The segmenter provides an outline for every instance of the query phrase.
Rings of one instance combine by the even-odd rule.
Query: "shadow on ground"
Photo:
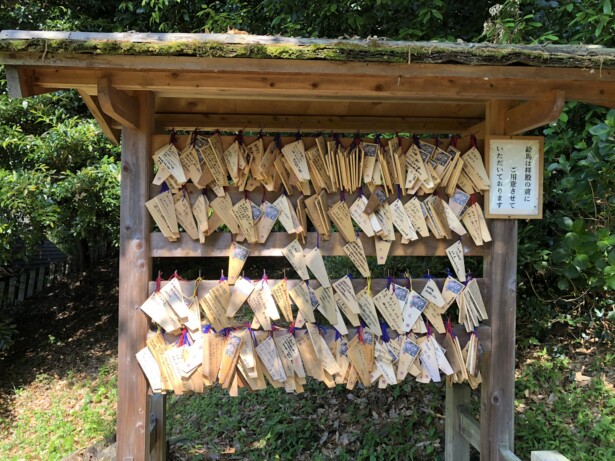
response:
[[[24,302],[15,312],[14,317],[18,333],[15,343],[7,355],[0,360],[0,416],[3,420],[13,414],[14,393],[39,379],[95,379],[99,373],[116,355],[117,343],[118,262],[116,258],[100,261],[100,265],[86,273],[72,275]]]

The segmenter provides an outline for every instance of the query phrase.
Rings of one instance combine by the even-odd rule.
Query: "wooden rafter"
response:
[[[113,122],[109,116],[103,111],[98,100],[98,97],[90,95],[83,91],[78,89],[78,93],[80,94],[86,105],[101,128],[106,137],[115,145],[119,145],[120,135],[120,131],[112,126]]]
[[[5,65],[4,69],[7,81],[8,93],[11,98],[23,98],[32,96],[35,94],[32,88],[32,74],[34,72],[30,69],[24,69],[11,65]]]
[[[109,78],[102,77],[97,79],[97,84],[98,100],[103,110],[108,116],[126,126],[137,130],[139,126],[139,103],[137,98],[129,95],[123,91],[116,88],[112,85]]]
[[[197,128],[208,130],[212,129],[238,130],[266,128],[270,131],[293,131],[299,129],[305,131],[322,131],[330,130],[348,132],[359,130],[365,132],[377,131],[381,132],[396,131],[435,133],[461,133],[477,122],[479,119],[452,118],[394,117],[379,117],[337,116],[325,115],[319,116],[289,115],[249,114],[214,114],[196,113],[168,114],[156,114],[156,131],[161,132],[175,128],[179,130],[191,130]]]
[[[505,125],[505,135],[513,135],[520,134],[535,128],[557,121],[564,107],[565,101],[565,95],[563,91],[554,91],[547,93],[542,99],[524,103],[507,111]]]
[[[556,121],[559,117],[564,107],[565,101],[565,95],[563,91],[555,91],[547,92],[541,99],[523,103],[506,111],[504,131],[505,135],[515,135],[524,133],[532,129],[540,127]],[[480,139],[484,139],[485,135],[485,121],[476,124],[467,129],[465,134],[471,134]]]

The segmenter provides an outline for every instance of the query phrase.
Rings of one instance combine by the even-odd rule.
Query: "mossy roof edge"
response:
[[[63,55],[181,56],[227,58],[244,58],[373,62],[455,63],[473,65],[521,65],[547,67],[592,68],[615,68],[615,50],[596,46],[568,45],[496,45],[484,43],[414,42],[389,41],[378,39],[359,40],[355,39],[311,39],[271,36],[258,36],[238,34],[167,34],[16,31],[0,31],[0,52],[38,54],[53,53],[57,58]]]

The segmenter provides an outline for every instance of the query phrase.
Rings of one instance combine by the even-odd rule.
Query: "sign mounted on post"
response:
[[[544,137],[537,137],[491,136],[485,140],[486,164],[491,180],[491,189],[485,193],[485,217],[493,219],[542,219],[543,170],[544,154]]]

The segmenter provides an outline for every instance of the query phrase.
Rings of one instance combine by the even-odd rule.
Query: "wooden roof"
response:
[[[260,129],[273,130],[400,131],[438,133],[480,132],[487,101],[495,99],[513,100],[519,106],[510,110],[508,133],[515,134],[552,121],[567,99],[615,107],[615,50],[594,46],[502,46],[483,44],[341,39],[328,40],[230,34],[169,34],[2,31],[0,35],[0,60],[6,67],[10,96],[24,97],[67,88],[76,88],[109,138],[118,141],[118,127],[138,125],[135,91],[151,91],[155,96],[155,118],[158,133],[171,129]]]

